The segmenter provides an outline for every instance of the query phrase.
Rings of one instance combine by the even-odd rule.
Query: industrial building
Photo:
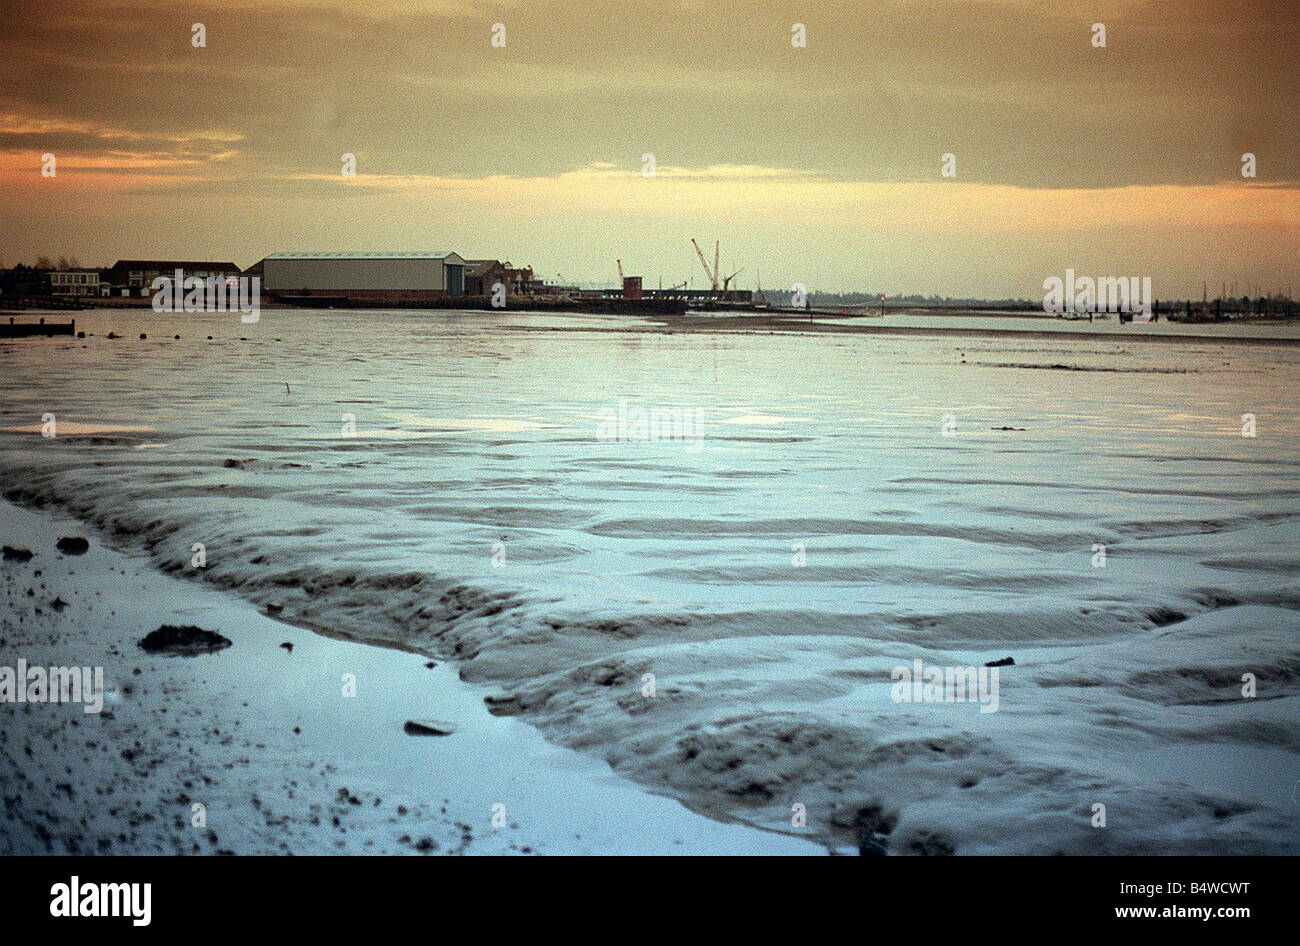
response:
[[[464,294],[473,296],[490,295],[493,291],[493,286],[499,282],[508,288],[506,267],[499,260],[470,260],[466,261]]]
[[[395,304],[460,296],[464,293],[466,260],[454,252],[404,252],[275,253],[261,261],[262,292],[284,301],[309,301],[314,304],[355,303],[365,302]]]
[[[186,260],[119,260],[114,266],[102,272],[100,282],[109,284],[126,296],[148,296],[154,279],[161,277],[174,279],[176,270],[182,270],[186,277],[194,276],[203,279],[211,277],[226,279],[239,276],[241,271],[233,262],[192,261]]]
[[[515,267],[508,261],[503,262],[496,260],[467,260],[465,272],[465,295],[491,295],[494,291],[493,287],[499,282],[511,296],[520,295],[545,294],[547,290],[540,280],[536,280],[532,267]]]

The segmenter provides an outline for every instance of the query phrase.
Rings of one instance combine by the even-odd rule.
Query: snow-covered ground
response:
[[[0,343],[0,468],[0,486],[19,504],[53,504],[168,571],[338,637],[393,645],[453,664],[384,676],[387,698],[404,707],[426,673],[460,674],[502,723],[522,723],[705,815],[758,825],[734,849],[775,844],[781,832],[838,848],[916,852],[1292,852],[1300,848],[1300,648],[1297,580],[1300,414],[1294,400],[1300,352],[1294,341],[1134,343],[1110,334],[1044,338],[622,331],[618,319],[533,320],[523,315],[265,311],[256,325],[227,316],[100,312],[78,319],[90,338]],[[997,713],[973,703],[896,703],[890,672],[900,666],[964,667],[1003,658]],[[703,418],[702,436],[643,442],[637,411]],[[473,795],[451,819],[471,822],[483,799]],[[438,709],[456,721],[473,717],[467,702]],[[214,740],[197,739],[194,753],[220,755]],[[539,803],[538,819],[560,818],[560,807]],[[236,648],[206,660],[239,666]],[[45,413],[65,432],[40,436]],[[205,568],[191,567],[195,543],[204,545]]]

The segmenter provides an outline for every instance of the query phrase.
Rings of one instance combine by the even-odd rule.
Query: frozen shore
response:
[[[270,619],[232,596],[159,574],[143,558],[107,548],[91,534],[89,553],[67,557],[54,549],[57,537],[88,535],[83,525],[61,516],[0,505],[0,540],[35,553],[29,562],[0,561],[0,665],[103,666],[107,693],[102,713],[86,713],[80,704],[0,703],[0,854],[81,853],[324,854],[328,853],[617,854],[825,853],[823,847],[792,837],[710,820],[625,782],[597,761],[549,744],[529,725],[488,714],[479,688],[461,682],[450,665],[430,667],[416,654],[332,639]],[[194,657],[152,656],[137,646],[146,633],[168,623],[215,629],[234,642],[220,653]],[[406,719],[450,721],[456,730],[445,738],[406,735]],[[344,674],[356,675],[356,697],[342,696]],[[493,826],[494,805],[504,805],[505,827]],[[194,826],[200,804],[206,825]]]
[[[1300,415],[1290,395],[1300,374],[1300,348],[1202,339],[1139,347],[1119,338],[1018,334],[986,339],[728,332],[607,332],[540,317],[302,311],[271,313],[254,327],[215,316],[177,322],[152,314],[99,313],[85,340],[0,346],[0,492],[27,507],[62,510],[140,562],[200,593],[228,595],[268,637],[255,667],[293,668],[307,645],[278,651],[283,626],[252,615],[252,608],[341,639],[389,647],[400,701],[441,673],[469,685],[465,718],[526,725],[596,766],[716,819],[834,848],[892,853],[1291,853],[1300,848],[1300,587],[1295,579],[1300,538]],[[899,703],[891,699],[891,671],[900,666],[972,667],[1007,657],[996,713],[968,703]],[[690,441],[602,433],[602,419],[626,405],[703,418]],[[399,704],[384,739],[413,717],[455,722],[456,736],[399,738],[447,747],[468,731],[451,707]],[[459,818],[504,800],[429,790]],[[244,638],[211,621],[236,645],[193,666],[243,668]],[[197,618],[146,613],[118,650],[165,622],[208,626]],[[321,718],[335,721],[337,680],[330,677]],[[78,593],[109,595],[115,581],[94,579]],[[191,566],[194,544],[206,547],[206,566]],[[1096,805],[1107,809],[1107,828],[1091,824]]]

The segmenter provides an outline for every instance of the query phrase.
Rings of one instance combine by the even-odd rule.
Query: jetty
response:
[[[47,323],[43,317],[37,323],[16,323],[11,316],[6,323],[0,323],[0,338],[13,338],[42,336],[75,335],[75,319],[66,323]]]

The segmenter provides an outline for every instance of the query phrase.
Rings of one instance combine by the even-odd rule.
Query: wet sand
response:
[[[0,503],[0,540],[35,553],[29,562],[0,561],[0,664],[104,667],[106,696],[101,713],[86,713],[80,704],[0,703],[0,854],[617,854],[826,853],[823,847],[792,837],[709,820],[618,778],[601,763],[546,743],[531,726],[489,715],[482,702],[488,689],[463,684],[450,664],[428,668],[420,655],[323,637],[270,618],[232,596],[159,574],[143,558],[107,548],[91,534],[88,554],[67,557],[54,550],[56,536],[88,534],[72,519]],[[149,655],[136,642],[164,622],[218,630],[234,643],[220,653],[190,657]],[[451,736],[412,736],[403,730],[406,719],[452,721]],[[356,697],[342,697],[343,674],[356,675]],[[504,805],[504,827],[493,825],[494,805]],[[204,805],[204,825],[196,825],[196,804]]]

